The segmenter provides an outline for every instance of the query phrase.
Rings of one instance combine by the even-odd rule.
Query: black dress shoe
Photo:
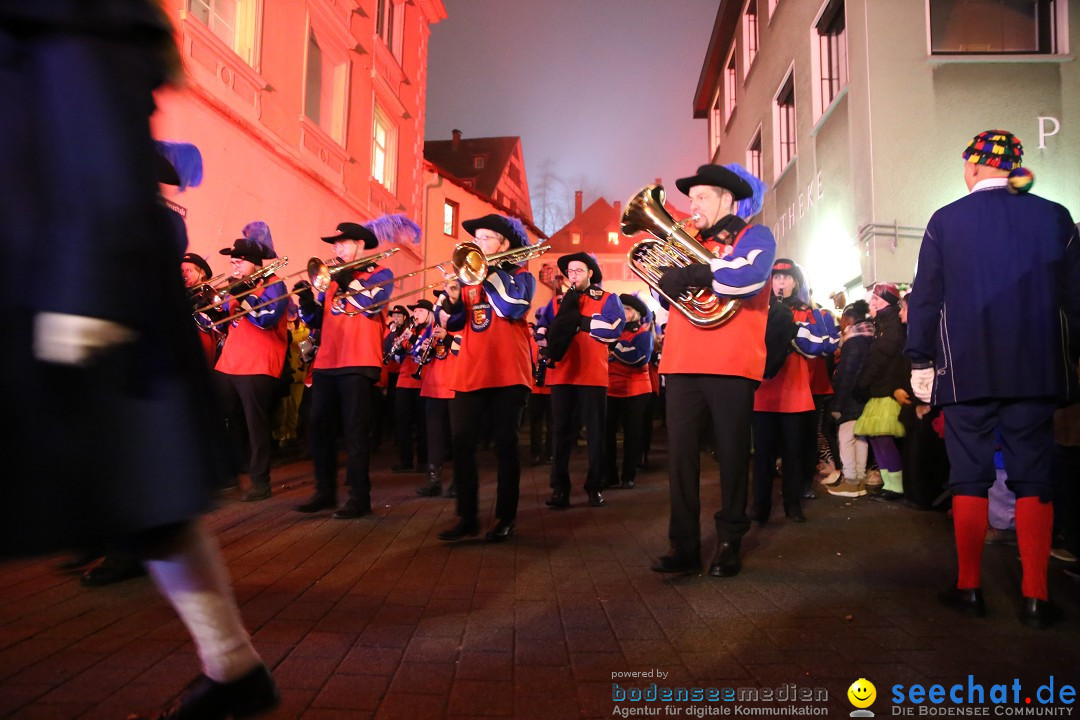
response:
[[[1024,626],[1040,629],[1046,629],[1056,622],[1062,619],[1062,614],[1058,608],[1047,601],[1035,598],[1024,597],[1022,607],[1018,615],[1020,621]]]
[[[789,521],[799,523],[806,523],[806,518],[801,509],[797,510],[787,511],[786,516]]]
[[[515,524],[514,520],[506,521],[499,520],[497,524],[485,535],[485,539],[489,542],[502,542],[507,540],[513,535],[515,528]]]
[[[740,542],[720,542],[717,547],[716,553],[709,568],[709,575],[716,577],[729,577],[737,575],[741,571]]]
[[[335,497],[315,494],[306,502],[295,507],[295,510],[302,513],[312,513],[327,509],[334,508],[337,502]]]
[[[587,491],[588,499],[588,505],[592,507],[601,507],[606,503],[600,491],[595,490],[593,491]]]
[[[97,565],[86,571],[80,578],[80,584],[86,587],[97,587],[120,582],[133,578],[145,576],[147,572],[143,564],[133,556],[127,553],[109,554]]]
[[[566,509],[570,507],[570,501],[567,493],[560,491],[555,491],[549,499],[545,501],[545,505],[553,509]]]
[[[446,531],[440,532],[437,537],[441,540],[447,542],[452,542],[461,540],[470,537],[476,537],[479,533],[479,526],[476,519],[466,520],[462,519],[452,528]]]
[[[455,482],[451,482],[448,486],[444,494],[444,497],[449,498],[457,498],[457,486]]]
[[[689,559],[678,556],[674,554],[671,554],[660,557],[651,567],[652,571],[660,573],[681,574],[695,574],[700,572],[701,568],[701,563],[700,558],[693,558]]]
[[[957,610],[972,617],[984,617],[986,613],[985,602],[980,588],[966,589],[960,589],[953,586],[938,593],[938,599],[943,605]]]
[[[278,706],[280,699],[276,686],[266,667],[260,666],[241,678],[229,683],[218,683],[201,674],[174,704],[153,715],[130,715],[127,720],[225,720],[229,718],[248,718],[268,711]]]
[[[105,551],[100,549],[94,549],[82,552],[56,564],[56,569],[63,572],[71,572],[79,570],[93,563],[105,555]]]
[[[415,490],[418,496],[425,497],[439,497],[442,493],[441,481],[430,481],[424,485],[420,486]]]
[[[878,493],[872,495],[873,499],[890,502],[895,502],[904,498],[903,493],[899,493],[891,490],[883,490]]]
[[[369,503],[363,503],[358,499],[350,497],[342,506],[331,515],[331,519],[354,519],[368,515],[372,512],[371,507]]]
[[[619,487],[623,489],[633,489],[635,486],[635,480],[628,480],[620,483]]]
[[[266,500],[271,497],[271,489],[269,485],[261,488],[253,488],[242,496],[241,501],[244,502],[256,502]]]

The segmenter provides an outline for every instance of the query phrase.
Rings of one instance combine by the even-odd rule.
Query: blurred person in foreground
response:
[[[123,539],[139,550],[161,592],[185,623],[200,657],[202,673],[174,706],[152,717],[212,719],[254,715],[278,705],[277,689],[243,626],[217,545],[198,520],[225,468],[214,435],[217,420],[207,364],[192,326],[191,311],[177,267],[185,250],[181,219],[159,203],[154,146],[147,121],[154,108],[152,91],[179,73],[172,31],[158,7],[144,0],[101,0],[90,14],[81,3],[0,1],[0,91],[10,104],[0,119],[0,258],[7,267],[33,268],[49,253],[48,287],[41,287],[39,273],[17,273],[0,292],[5,308],[12,310],[11,343],[0,364],[5,403],[1,411],[9,466],[0,485],[0,555],[10,557]]]
[[[988,524],[988,491],[995,481],[995,430],[1000,436],[1008,487],[1016,496],[1015,522],[1022,567],[1020,622],[1039,629],[1050,625],[1058,615],[1048,601],[1047,572],[1053,525],[1053,413],[1069,389],[1075,389],[1076,375],[1068,361],[1068,326],[1080,320],[1080,235],[1065,207],[1029,193],[1034,177],[1022,164],[1023,146],[1013,134],[995,129],[978,134],[963,153],[964,179],[970,194],[934,212],[924,236],[909,304],[907,354],[911,361],[911,388],[918,399],[945,407],[945,441],[951,467],[949,482],[953,490],[953,517],[959,569],[956,583],[938,595],[941,603],[978,618],[986,613],[981,587],[981,557]]]

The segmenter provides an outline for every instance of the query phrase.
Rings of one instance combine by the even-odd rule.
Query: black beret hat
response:
[[[433,311],[433,305],[430,300],[424,299],[420,299],[416,304],[408,306],[410,310],[421,308],[425,309],[429,311]]]
[[[741,177],[736,173],[723,166],[711,164],[707,164],[699,167],[695,175],[676,180],[676,186],[684,194],[688,195],[691,188],[695,186],[713,186],[722,188],[732,193],[734,199],[739,200],[750,198],[753,194],[753,188]]]
[[[628,306],[637,311],[643,320],[649,316],[650,312],[646,304],[638,297],[632,294],[625,293],[619,295],[620,302],[624,305]]]
[[[224,248],[220,250],[220,254],[249,261],[256,265],[261,266],[263,259],[269,259],[265,247],[256,240],[251,238],[239,238],[234,242],[234,246],[230,248]]]
[[[591,284],[600,285],[602,281],[602,272],[595,258],[590,254],[583,252],[579,252],[573,254],[561,256],[557,261],[557,265],[564,276],[568,276],[568,266],[570,262],[575,261],[582,262],[591,270],[592,274],[590,281]]]
[[[390,309],[389,314],[399,313],[403,315],[408,315],[408,311],[405,306],[398,304],[400,305],[395,305]]]
[[[529,245],[528,238],[520,222],[498,214],[490,214],[482,217],[463,221],[462,226],[469,234],[475,237],[476,230],[487,229],[500,234],[508,240],[510,248],[524,247]]]
[[[213,275],[212,270],[207,261],[199,255],[194,253],[186,253],[181,260],[181,264],[188,263],[195,265],[205,274],[206,278],[209,278]]]
[[[365,249],[372,249],[378,246],[378,239],[374,232],[361,224],[349,222],[343,222],[337,225],[338,234],[333,236],[328,236],[320,238],[325,242],[333,243],[345,240],[349,240],[362,241]]]

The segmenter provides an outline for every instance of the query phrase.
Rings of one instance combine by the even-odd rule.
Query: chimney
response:
[[[659,185],[663,185],[662,178],[658,177],[654,179],[654,184]]]
[[[458,129],[453,129],[452,132],[452,150],[456,152],[460,149],[460,147],[462,132]]]
[[[621,218],[621,201],[616,200],[613,204],[614,206],[614,212],[617,223]]]
[[[579,190],[574,192],[575,202],[575,209],[574,218],[578,217],[582,214],[583,206],[583,191]]]

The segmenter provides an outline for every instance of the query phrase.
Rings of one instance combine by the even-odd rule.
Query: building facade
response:
[[[158,138],[194,142],[204,154],[205,180],[201,187],[170,197],[186,216],[192,252],[207,256],[216,273],[228,270],[217,250],[231,244],[248,221],[263,220],[270,226],[277,252],[291,260],[284,274],[303,270],[308,257],[333,255],[318,237],[332,233],[340,221],[364,222],[387,213],[403,213],[420,223],[423,206],[423,147],[429,27],[447,16],[442,0],[170,0],[164,4],[174,23],[185,68],[185,86],[161,91],[153,127]],[[407,244],[387,263],[396,269],[412,269],[422,261],[422,244]]]
[[[910,282],[923,232],[933,210],[965,194],[960,153],[975,134],[986,129],[1007,129],[1020,136],[1025,145],[1025,164],[1036,173],[1035,192],[1080,212],[1080,68],[1070,50],[1080,36],[1080,3],[1076,0],[907,0],[721,0],[694,100],[695,117],[708,118],[709,155],[718,163],[740,162],[769,185],[761,220],[772,228],[782,254],[803,263],[819,301],[840,288],[856,289],[880,281]]]

